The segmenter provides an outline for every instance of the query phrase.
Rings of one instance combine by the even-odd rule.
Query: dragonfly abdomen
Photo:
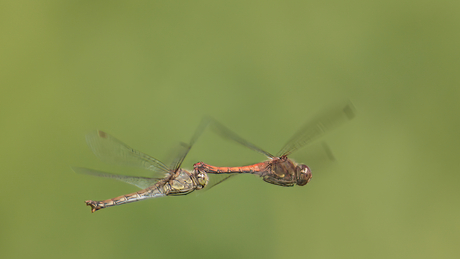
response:
[[[206,164],[202,162],[199,162],[194,165],[195,170],[207,172],[206,173],[220,174],[233,173],[244,173],[257,174],[263,171],[265,171],[267,166],[265,162],[247,166],[235,167],[219,167]]]
[[[165,194],[158,185],[152,186],[137,192],[120,196],[110,199],[99,201],[95,201],[89,200],[84,202],[92,208],[91,213],[101,209],[113,206],[134,202],[145,199],[165,196]]]

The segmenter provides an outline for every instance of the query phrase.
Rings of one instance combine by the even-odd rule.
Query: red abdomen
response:
[[[219,174],[222,173],[248,173],[252,174],[260,172],[265,170],[267,166],[267,162],[263,162],[251,165],[238,167],[219,167],[206,164],[202,162],[199,162],[194,165],[194,169],[196,170],[203,171],[207,173]]]

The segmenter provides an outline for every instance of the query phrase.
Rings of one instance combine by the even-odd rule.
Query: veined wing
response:
[[[132,148],[110,135],[102,131],[97,130],[87,134],[86,139],[88,144],[95,155],[105,162],[119,165],[123,165],[137,167],[153,171],[157,173],[163,173],[164,175],[170,172],[170,169],[160,161],[150,156]]]
[[[212,130],[216,132],[219,135],[224,138],[232,140],[244,146],[262,154],[268,157],[269,158],[273,158],[274,156],[246,140],[242,138],[238,135],[217,121],[211,118],[208,119],[211,121],[211,126]]]
[[[119,175],[91,169],[78,167],[72,167],[73,170],[78,173],[82,174],[93,175],[93,176],[109,178],[115,179],[138,187],[139,188],[144,189],[148,187],[153,185],[160,180],[162,179],[160,178],[153,178],[141,177],[131,176]]]
[[[181,142],[180,143],[180,147],[179,145],[177,152],[176,150],[176,155],[173,161],[172,162],[170,167],[173,172],[176,172],[181,166],[186,156],[190,150],[191,148],[191,146],[185,143]]]
[[[294,135],[285,145],[278,154],[278,156],[287,155],[309,143],[321,136],[326,132],[345,122],[354,118],[355,114],[355,109],[351,103],[347,103],[346,105],[342,105],[322,114],[318,116],[314,119],[308,122],[298,131]]]
[[[209,118],[204,117],[201,121],[190,141],[189,144],[183,143],[185,142],[180,142],[180,145],[176,151],[176,155],[170,166],[171,171],[177,172],[177,171],[181,166],[185,158],[192,147],[202,134],[208,126],[210,122]]]
[[[175,159],[172,162],[170,166],[171,170],[175,172],[180,168],[185,158],[192,147],[211,122],[210,118],[204,117],[201,121],[190,141],[189,144],[183,143],[185,142],[180,142],[180,145],[176,153]]]

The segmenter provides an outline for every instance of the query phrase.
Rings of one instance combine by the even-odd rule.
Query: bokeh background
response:
[[[459,119],[460,5],[458,1],[332,1],[1,1],[0,6],[0,113],[1,173],[0,258],[447,258],[460,257]],[[186,196],[154,199],[107,209],[91,215],[83,200],[110,198],[135,191],[135,187],[115,181],[76,174],[69,166],[81,166],[129,175],[148,174],[134,169],[107,165],[97,159],[86,145],[84,135],[92,129],[105,130],[135,148],[165,161],[179,141],[188,141],[204,115],[213,116],[249,140],[274,154],[302,124],[317,113],[344,100],[350,100],[356,108],[357,118],[328,133],[323,139],[334,153],[335,161],[327,160],[319,141],[293,154],[293,158],[312,167],[314,178],[306,187],[283,188],[271,185],[252,175],[239,176],[208,191],[196,192]],[[238,166],[263,161],[264,156],[220,138],[211,132],[205,132],[184,162],[185,169],[200,161],[216,165]]]

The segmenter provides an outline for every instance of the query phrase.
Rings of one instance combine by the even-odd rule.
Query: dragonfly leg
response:
[[[268,183],[285,187],[292,187],[296,184],[291,180],[287,180],[281,179],[279,177],[275,177],[271,175],[265,175],[261,177],[263,178],[263,180]]]

